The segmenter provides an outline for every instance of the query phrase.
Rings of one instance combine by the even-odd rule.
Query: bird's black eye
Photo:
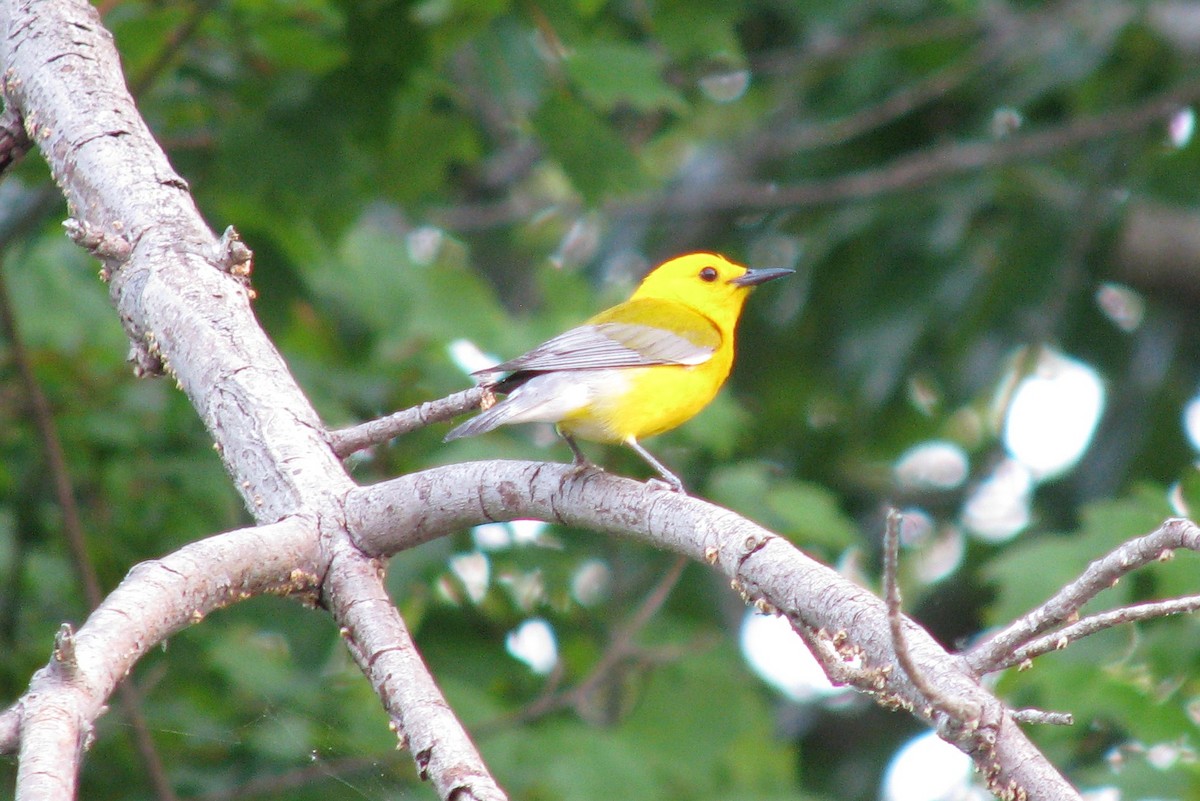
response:
[[[718,271],[713,267],[709,266],[702,269],[698,274],[700,279],[706,282],[711,282],[717,279],[718,275]]]

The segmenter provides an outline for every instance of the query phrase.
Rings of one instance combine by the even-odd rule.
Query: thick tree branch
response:
[[[321,423],[251,313],[246,289],[237,278],[219,269],[220,243],[201,218],[183,180],[174,171],[138,113],[126,88],[111,38],[91,6],[79,0],[12,0],[0,4],[0,58],[6,67],[3,90],[7,107],[23,114],[27,131],[44,155],[83,236],[108,246],[96,249],[111,276],[111,293],[140,361],[162,361],[199,412],[249,509],[259,521],[274,521],[351,486],[343,468],[323,440]],[[125,241],[127,252],[114,245]]]
[[[248,508],[261,524],[300,514],[316,523],[307,531],[308,547],[328,551],[322,560],[302,558],[271,541],[239,554],[245,563],[229,570],[275,569],[273,586],[315,583],[329,575],[324,592],[353,605],[360,593],[367,602],[382,590],[360,580],[344,585],[356,560],[341,528],[340,498],[354,485],[326,441],[323,426],[250,311],[245,264],[231,270],[229,240],[219,240],[200,217],[184,181],[176,175],[140,117],[126,89],[110,34],[100,25],[95,9],[81,0],[15,0],[0,3],[0,59],[5,65],[3,90],[7,107],[23,116],[29,137],[40,147],[73,213],[68,232],[103,260],[111,294],[134,348],[133,359],[143,370],[171,373],[198,411]],[[86,656],[59,659],[39,674],[21,705],[19,789],[22,798],[64,798],[73,792],[82,744],[101,705],[143,648],[88,649],[102,625],[90,622],[76,638],[65,632],[60,653]],[[169,617],[203,611],[181,585],[127,615],[142,630],[135,640],[140,646],[157,641],[158,621],[143,619],[149,612]],[[420,752],[437,787],[458,786],[436,772],[455,760]],[[371,654],[405,649],[407,638],[401,629],[390,644],[373,637]],[[188,568],[214,582],[223,579],[219,558]],[[101,621],[125,597],[120,588],[92,617]],[[406,710],[405,722],[414,728],[422,711]],[[246,596],[267,589],[244,589]]]
[[[383,562],[366,557],[343,540],[337,547],[328,582],[327,605],[340,625],[354,657],[383,702],[402,745],[412,752],[422,779],[431,780],[441,798],[459,801],[502,801],[507,798],[487,770],[475,746],[449,706],[424,663],[404,623],[383,586]]]
[[[264,592],[291,596],[314,592],[320,580],[322,565],[312,524],[297,518],[274,524],[228,532],[185,547],[162,559],[138,564],[76,632],[64,623],[52,661],[33,676],[28,693],[19,701],[21,724],[19,744],[8,738],[0,742],[0,752],[10,753],[19,746],[20,758],[17,777],[20,798],[72,799],[83,745],[90,739],[94,722],[104,710],[108,698],[141,657],[175,631],[201,621],[209,612]]]
[[[960,659],[947,653],[922,630],[912,624],[907,637],[914,664],[942,692],[982,710],[976,721],[951,721],[930,708],[896,662],[886,608],[881,600],[795,549],[790,543],[729,511],[699,500],[600,472],[580,472],[568,465],[489,460],[431,469],[352,491],[346,498],[347,524],[359,547],[369,555],[386,556],[467,526],[530,517],[592,530],[628,536],[715,565],[747,599],[786,615],[794,627],[843,633],[844,647],[858,649],[865,664],[857,684],[891,707],[902,707],[941,727],[942,734],[972,756],[995,793],[1022,792],[1028,799],[1067,799],[1080,797],[1036,749],[995,698],[982,688]]]

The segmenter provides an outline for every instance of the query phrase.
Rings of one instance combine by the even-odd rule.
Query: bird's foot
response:
[[[586,459],[580,460],[577,459],[572,461],[571,470],[572,474],[581,475],[591,473],[602,473],[606,472],[603,468]]]
[[[685,496],[688,494],[681,481],[676,477],[674,483],[665,477],[661,478],[653,477],[644,482],[649,489],[656,491],[670,491],[678,493]]]

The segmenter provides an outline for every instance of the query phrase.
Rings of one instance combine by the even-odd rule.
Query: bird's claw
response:
[[[583,460],[574,460],[571,465],[571,472],[576,475],[583,475],[589,473],[604,473],[605,469],[588,460]]]

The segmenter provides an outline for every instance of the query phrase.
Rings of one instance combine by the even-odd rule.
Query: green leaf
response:
[[[763,463],[743,462],[724,467],[714,473],[708,486],[714,500],[780,534],[802,547],[824,546],[835,554],[854,541],[857,532],[853,523],[840,509],[835,495],[822,486],[776,476],[769,465]]]
[[[20,260],[9,257],[6,271],[18,324],[28,347],[53,351],[79,359],[90,356],[87,362],[104,371],[123,363],[128,351],[128,341],[113,310],[103,283],[98,278],[99,262],[60,235],[38,241],[36,247],[22,254]]]
[[[710,799],[779,797],[792,788],[794,759],[788,747],[772,734],[767,707],[753,682],[744,681],[744,666],[730,646],[688,655],[643,677],[633,714],[609,729],[590,726],[571,716],[545,719],[533,725],[505,731],[481,743],[485,758],[515,797],[562,799],[566,801],[609,801],[615,798],[679,798]]]
[[[655,37],[677,58],[721,59],[736,62],[741,62],[744,38],[738,33],[737,26],[744,18],[755,16],[747,12],[747,6],[722,0],[694,0],[686,3],[667,3],[659,5],[655,18]]]
[[[445,184],[454,164],[471,163],[479,158],[479,144],[474,126],[460,115],[437,106],[437,86],[408,92],[397,102],[393,124],[388,132],[383,162],[384,169],[377,173],[378,186],[401,204],[416,204],[429,197]]]
[[[628,192],[640,185],[642,178],[637,160],[632,152],[604,121],[582,103],[554,94],[546,100],[532,118],[533,125],[546,149],[570,179],[574,188],[591,204],[597,203],[608,194]]]
[[[645,46],[610,41],[592,43],[575,47],[564,60],[564,65],[569,76],[585,97],[602,110],[611,111],[623,104],[642,111],[666,110],[678,113],[686,111],[687,105],[682,96],[664,81],[662,59]]]

